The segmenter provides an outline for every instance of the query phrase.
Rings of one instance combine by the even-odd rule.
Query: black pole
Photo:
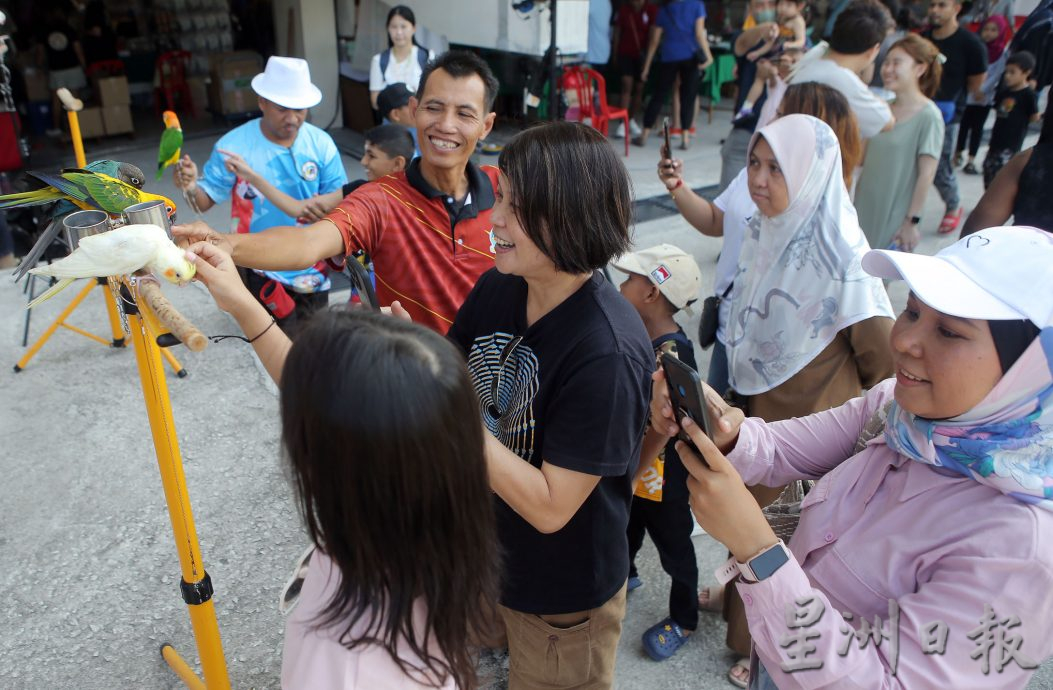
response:
[[[557,35],[556,12],[557,0],[549,0],[551,21],[549,54],[550,64],[549,114],[552,121],[559,120],[559,88],[560,66],[557,60]]]

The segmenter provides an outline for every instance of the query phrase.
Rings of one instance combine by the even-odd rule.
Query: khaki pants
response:
[[[613,684],[616,656],[626,605],[626,588],[624,584],[620,591],[599,608],[573,613],[546,615],[527,614],[498,605],[498,628],[503,624],[508,643],[510,660],[509,690],[560,689],[598,690],[611,688]]]

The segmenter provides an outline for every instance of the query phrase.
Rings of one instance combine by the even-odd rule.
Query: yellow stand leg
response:
[[[75,158],[78,168],[83,168],[87,165],[79,123],[77,112],[73,110],[68,110],[67,115],[70,127],[71,137],[74,148]]]
[[[29,347],[23,357],[13,368],[16,373],[22,371],[36,354],[57,330],[60,326],[102,344],[118,348],[125,347],[125,337],[116,303],[112,291],[108,288],[106,279],[101,278],[86,284],[82,290],[60,314],[33,345]],[[95,287],[102,285],[112,337],[112,341],[108,342],[103,338],[67,323],[65,321]],[[188,373],[175,356],[166,349],[160,352],[173,371],[181,378],[187,377]]]
[[[158,463],[181,568],[181,592],[187,604],[204,676],[204,684],[169,645],[162,647],[162,657],[191,689],[229,690],[230,686],[217,622],[213,605],[211,581],[204,567],[192,515],[174,424],[160,350],[148,324],[157,324],[156,319],[144,303],[127,307],[130,328]]]
[[[69,327],[64,322],[95,287],[97,283],[89,282],[84,287],[51,324],[34,344],[30,346],[22,358],[14,367],[15,372],[19,372],[27,366],[29,362],[60,326]],[[80,333],[106,344],[105,340],[76,329]]]

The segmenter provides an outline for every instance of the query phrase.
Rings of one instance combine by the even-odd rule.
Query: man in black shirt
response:
[[[946,58],[939,89],[934,100],[943,113],[946,124],[944,144],[934,183],[946,206],[946,213],[938,228],[941,234],[954,232],[960,223],[962,212],[957,181],[951,161],[967,93],[975,94],[979,102],[983,101],[981,89],[987,71],[987,55],[985,46],[977,36],[958,25],[958,15],[962,9],[961,0],[932,0],[929,11],[930,27],[923,35],[931,40]]]

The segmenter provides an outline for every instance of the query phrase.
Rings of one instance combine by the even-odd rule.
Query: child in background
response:
[[[477,400],[463,358],[445,338],[425,328],[374,311],[318,311],[289,352],[281,379],[282,440],[301,514],[315,549],[297,607],[287,618],[280,685],[284,690],[406,688],[470,689],[478,686],[475,650],[468,641],[480,638],[478,610],[495,606],[499,557]]]
[[[656,661],[662,661],[674,655],[696,628],[698,622],[697,595],[698,568],[691,536],[694,525],[688,501],[687,474],[674,448],[674,441],[664,445],[658,456],[642,457],[634,479],[635,489],[627,532],[630,554],[629,590],[642,586],[633,561],[643,542],[645,531],[650,535],[658,550],[663,568],[672,578],[669,600],[669,616],[647,630],[641,637],[645,650]],[[673,245],[663,244],[619,257],[612,265],[629,276],[620,286],[620,292],[635,308],[644,322],[657,357],[669,352],[693,368],[696,367],[692,343],[674,319],[674,314],[697,300],[701,287],[701,271],[692,257]]]
[[[983,128],[994,101],[995,93],[1004,72],[1007,56],[1007,46],[1011,36],[1008,20],[1003,15],[994,15],[985,21],[979,34],[987,49],[988,55],[988,69],[981,90],[984,98],[982,102],[969,93],[959,130],[953,167],[961,165],[963,152],[968,142],[968,157],[963,172],[967,174],[980,174],[974,163],[981,141]]]
[[[762,128],[776,118],[779,106],[788,87],[787,80],[794,65],[800,60],[804,53],[803,49],[784,49],[782,54],[770,61],[764,60],[757,68],[758,77],[764,76],[766,81],[767,97],[757,121],[757,128]]]
[[[781,53],[788,51],[803,51],[807,45],[806,24],[803,13],[807,5],[806,0],[778,0],[776,8],[779,31],[777,35],[746,55],[747,60],[758,63],[757,75],[735,119],[749,118],[753,113],[753,104],[762,96],[767,81],[773,76],[774,70],[770,62]]]
[[[1030,52],[1020,51],[1007,58],[1002,85],[995,96],[995,107],[996,117],[983,167],[983,177],[985,189],[1013,155],[1020,152],[1030,122],[1036,122],[1040,117],[1036,96],[1028,81],[1035,66],[1035,58]]]
[[[402,125],[388,124],[375,127],[365,133],[365,151],[360,161],[366,172],[366,179],[354,181],[344,185],[342,189],[303,200],[296,200],[275,187],[247,164],[241,156],[229,151],[218,151],[225,156],[226,168],[248,182],[283,212],[293,217],[311,223],[321,220],[346,196],[363,184],[374,181],[388,175],[404,170],[414,155],[414,144],[408,129]]]

